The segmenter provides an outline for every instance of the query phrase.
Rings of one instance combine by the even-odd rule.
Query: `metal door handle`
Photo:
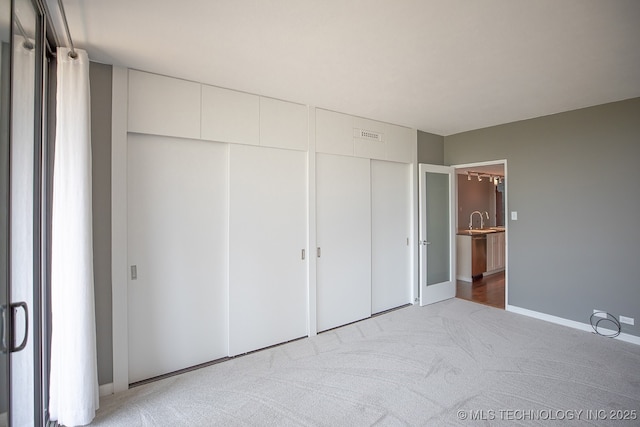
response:
[[[16,347],[13,347],[13,343],[11,343],[10,352],[18,352],[24,349],[26,346],[28,338],[29,327],[28,314],[28,308],[26,302],[19,302],[11,304],[11,308],[12,316],[16,314],[19,308],[23,309],[25,317],[25,330],[23,339],[20,345]],[[12,325],[15,325],[14,317],[12,319]]]
[[[419,242],[421,243],[419,244],[424,245],[429,245],[432,243],[425,240],[423,240]]]
[[[1,337],[0,342],[0,350],[3,354],[8,352],[8,345],[6,341],[6,337],[5,324],[7,323],[5,320],[6,311],[7,306],[1,304],[0,309],[0,333]]]

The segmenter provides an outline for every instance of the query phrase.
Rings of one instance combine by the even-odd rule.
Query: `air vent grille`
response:
[[[354,137],[371,141],[375,141],[382,142],[383,140],[383,134],[378,132],[368,130],[360,129],[354,129]]]

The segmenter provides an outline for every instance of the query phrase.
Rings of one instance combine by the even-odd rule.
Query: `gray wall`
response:
[[[635,318],[636,326],[623,325],[622,331],[640,337],[640,274],[638,267],[640,256],[640,192],[637,187],[640,180],[640,97],[629,100],[513,123],[445,137],[445,164],[459,164],[507,158],[508,211],[518,211],[518,221],[508,220],[508,299],[508,304],[588,324],[593,309],[602,309],[611,313]]]
[[[98,365],[98,375],[99,385],[111,383],[113,379],[112,314],[111,247],[111,108],[112,86],[112,66],[91,62],[90,67],[92,162],[93,220],[94,276]]]
[[[418,163],[422,163],[440,165],[444,165],[444,137],[437,135],[420,131],[417,131],[417,141],[418,151],[417,155]]]

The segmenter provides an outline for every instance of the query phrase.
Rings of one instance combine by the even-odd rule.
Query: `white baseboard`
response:
[[[100,397],[109,395],[114,394],[114,387],[113,383],[108,383],[99,386],[99,395]]]
[[[511,305],[506,305],[505,309],[511,312],[542,320],[561,325],[588,332],[594,332],[591,325],[543,313]],[[624,333],[620,333],[615,339],[631,343],[636,345],[640,345],[640,337]],[[604,333],[609,334],[615,333],[616,331],[603,328],[598,329]]]

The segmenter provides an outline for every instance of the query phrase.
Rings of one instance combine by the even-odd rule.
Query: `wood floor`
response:
[[[469,282],[458,280],[456,288],[456,297],[502,309],[505,309],[505,271],[480,278],[482,279]]]

